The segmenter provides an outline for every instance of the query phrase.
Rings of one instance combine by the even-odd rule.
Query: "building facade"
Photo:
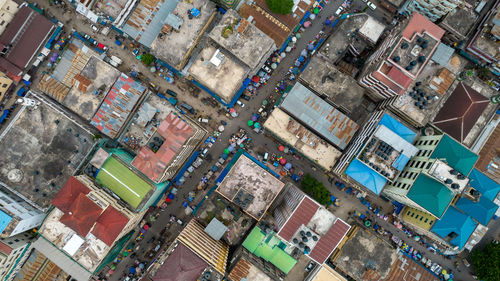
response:
[[[6,27],[11,21],[18,10],[18,5],[15,1],[9,0],[0,0],[0,33],[1,35],[4,31]]]
[[[12,280],[16,274],[19,270],[24,261],[29,255],[31,247],[31,243],[34,238],[31,234],[23,233],[17,235],[6,238],[0,238],[0,280]]]
[[[418,77],[439,44],[445,31],[436,25],[419,13],[413,13],[409,20],[399,22],[386,37],[377,50],[372,54],[360,76],[360,84],[368,90],[369,95],[373,100],[378,101],[401,95],[418,79]]]
[[[2,101],[5,96],[5,95],[9,90],[11,87],[13,82],[5,73],[1,72],[0,73],[0,101]]]
[[[0,237],[5,238],[14,236],[26,231],[40,226],[45,217],[45,213],[29,204],[8,190],[4,189],[0,189],[0,230],[1,232]]]
[[[455,9],[463,1],[457,0],[411,0],[406,7],[406,11],[411,13],[412,12],[416,12],[420,13],[425,16],[429,19],[434,22],[447,14]]]

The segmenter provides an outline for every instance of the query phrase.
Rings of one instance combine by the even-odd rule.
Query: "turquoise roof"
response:
[[[480,223],[486,226],[489,222],[495,213],[498,208],[498,206],[486,197],[481,196],[478,202],[474,202],[467,198],[460,198],[455,205],[459,209],[473,218]]]
[[[383,125],[410,143],[413,143],[417,135],[414,131],[407,127],[397,120],[388,114],[386,114],[388,113],[384,114],[378,125]]]
[[[487,198],[492,201],[494,200],[500,191],[500,184],[490,178],[483,173],[476,169],[473,169],[469,176],[470,181],[469,184],[474,188],[481,193],[481,196]]]
[[[446,212],[443,217],[439,220],[432,226],[431,231],[435,233],[443,239],[448,240],[446,237],[455,232],[456,236],[449,243],[454,246],[458,246],[461,250],[462,249],[473,232],[478,224],[469,216],[459,211],[455,207],[451,206]]]
[[[418,204],[429,212],[437,217],[441,217],[451,202],[454,196],[453,192],[444,185],[436,180],[426,175],[421,173],[417,178],[406,196],[413,201]]]
[[[3,232],[8,225],[12,219],[12,217],[6,213],[0,210],[0,235]]]
[[[468,175],[471,170],[478,159],[478,155],[474,153],[464,146],[462,145],[452,138],[445,134],[444,134],[441,140],[438,145],[435,149],[431,156],[433,158],[445,159],[449,166],[457,170],[464,175]]]
[[[347,175],[371,191],[378,195],[381,192],[387,181],[384,177],[379,174],[357,159],[354,159],[348,167],[345,172],[346,176]]]

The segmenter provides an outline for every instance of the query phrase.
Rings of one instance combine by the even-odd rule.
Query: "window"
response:
[[[8,85],[9,84],[4,84],[3,83],[2,88],[6,88]]]
[[[428,223],[431,224],[433,223],[433,220],[432,220]]]
[[[407,214],[408,216],[410,213],[410,211],[408,211]]]
[[[432,162],[429,162],[427,165],[426,169],[430,169],[432,165]]]
[[[427,223],[428,222],[428,218],[426,218],[424,222]]]
[[[412,212],[410,216],[413,217],[414,217],[414,213]]]
[[[21,240],[17,239],[14,239],[15,242],[19,242]]]
[[[423,217],[420,217],[420,221],[424,220],[423,219]]]
[[[420,167],[421,169],[425,166],[426,162],[421,162]]]

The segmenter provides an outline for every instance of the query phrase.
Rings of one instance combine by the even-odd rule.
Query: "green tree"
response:
[[[266,0],[267,5],[272,12],[279,14],[284,14],[282,15],[290,14],[292,11],[293,4],[293,0]]]
[[[474,267],[474,271],[477,276],[480,280],[487,281],[500,281],[500,244],[496,241],[492,241],[483,248],[474,250],[471,254],[471,262]]]
[[[309,195],[318,202],[323,205],[325,205],[329,203],[330,199],[330,193],[321,182],[314,178],[309,174],[306,174],[302,180],[301,183],[302,190]]]
[[[147,53],[141,56],[141,60],[145,65],[149,65],[154,61],[155,57],[149,53]]]

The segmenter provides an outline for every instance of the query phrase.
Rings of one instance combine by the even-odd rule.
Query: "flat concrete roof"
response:
[[[359,34],[363,36],[368,39],[371,43],[376,44],[378,40],[384,31],[386,27],[387,26],[370,16],[368,16],[366,20],[362,26],[359,30]]]
[[[447,14],[441,24],[445,28],[451,29],[464,37],[468,35],[475,23],[478,18],[476,14],[473,9],[457,7]]]
[[[196,40],[203,28],[208,22],[213,12],[216,11],[214,3],[208,0],[193,0],[189,2],[183,1],[179,2],[173,13],[182,19],[183,22],[178,31],[173,31],[168,34],[158,36],[151,45],[152,53],[160,58],[173,67],[180,69],[184,67],[182,64],[184,58],[187,54],[191,47],[193,47]],[[200,10],[200,15],[191,19],[188,18],[187,11],[193,8]]]
[[[279,108],[275,108],[264,124],[264,128],[280,139],[296,149],[302,154],[320,166],[327,171],[331,170],[338,159],[341,155],[341,152],[331,145],[324,141],[319,137],[299,123],[286,113]]]
[[[243,81],[247,76],[249,69],[222,52],[214,46],[206,46],[198,55],[189,69],[189,73],[199,82],[215,93],[223,100],[228,104],[241,86]],[[218,54],[223,56],[222,62],[217,66],[210,62],[211,59],[218,50],[221,52]]]
[[[258,220],[264,215],[267,209],[272,203],[285,184],[245,155],[241,155],[219,186],[216,191],[239,206],[246,205],[242,209],[253,217]]]
[[[67,107],[85,119],[90,120],[115,81],[120,75],[120,71],[96,57],[92,56],[87,63],[80,74],[80,75],[89,80],[90,84],[85,87],[74,85],[66,96],[63,101],[63,105]],[[100,91],[100,94],[96,95],[96,91]],[[79,84],[83,84],[81,81]]]
[[[10,189],[40,208],[45,210],[50,206],[50,202],[79,165],[94,144],[92,139],[93,135],[68,118],[59,111],[54,109],[56,104],[49,105],[30,94],[26,96],[42,103],[34,110],[22,106],[17,116],[11,117],[12,127],[7,129],[5,136],[0,137],[0,151],[2,151],[2,160],[0,164],[0,181]]]
[[[359,227],[354,236],[348,239],[342,247],[341,249],[341,253],[336,259],[334,263],[336,267],[350,276],[357,280],[364,280],[363,276],[370,270],[370,266],[376,268],[377,273],[380,274],[381,280],[385,279],[388,275],[397,257],[396,252],[387,242],[383,242],[372,232]]]
[[[265,34],[247,20],[240,17],[237,12],[231,9],[227,11],[217,25],[211,31],[208,36],[218,44],[234,55],[237,58],[247,65],[249,68],[254,69],[258,67],[261,61],[265,60],[276,47],[276,46],[272,38]],[[222,36],[223,32],[227,27],[231,27],[233,31],[226,38]]]
[[[324,59],[320,56],[316,55],[311,60],[304,72],[298,77],[302,81],[309,87],[321,95],[325,96],[338,106],[348,112],[352,112],[359,108],[363,100],[365,89],[359,85],[355,79],[341,72],[332,64]]]
[[[96,8],[102,11],[113,18],[114,19],[116,19],[127,3],[128,2],[132,0],[98,0],[95,5]]]

